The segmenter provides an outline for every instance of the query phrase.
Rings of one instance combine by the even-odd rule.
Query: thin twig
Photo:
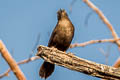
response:
[[[72,1],[69,7],[70,13],[72,12],[72,8],[74,4],[77,0],[72,0]]]
[[[109,52],[106,52],[101,48],[99,49],[101,53],[105,56],[105,63],[107,66],[108,62],[108,58],[110,54]]]
[[[112,39],[108,39],[98,40],[91,40],[86,42],[80,43],[75,43],[70,45],[70,48],[79,47],[83,47],[91,44],[100,43],[104,43],[109,42],[114,43],[116,41],[120,40],[120,38],[116,40]]]
[[[19,65],[31,62],[32,61],[34,61],[41,58],[37,56],[35,56],[30,58],[29,58],[21,61],[17,63]],[[6,76],[8,76],[8,75],[11,70],[10,67],[7,71],[1,74],[0,75],[0,79]]]

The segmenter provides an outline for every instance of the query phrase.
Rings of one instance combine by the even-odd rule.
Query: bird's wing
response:
[[[48,47],[51,47],[55,45],[54,42],[54,38],[57,38],[55,36],[57,32],[57,28],[58,26],[59,28],[58,23],[53,31],[48,44]]]

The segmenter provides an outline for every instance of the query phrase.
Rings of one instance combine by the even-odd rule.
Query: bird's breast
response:
[[[66,20],[63,20],[59,21],[59,30],[60,28],[59,32],[60,30],[60,35],[64,35],[64,37],[70,37],[68,36],[72,35],[73,30],[73,26],[70,21]]]
[[[59,33],[58,31],[59,37],[63,43],[68,42],[68,44],[71,40],[73,36],[74,31],[73,33],[74,30],[72,29],[74,28],[72,24],[69,20],[61,20],[61,22],[60,20],[58,24],[59,26],[59,31],[58,29]]]

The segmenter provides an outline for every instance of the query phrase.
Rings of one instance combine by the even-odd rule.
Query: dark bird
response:
[[[65,51],[69,48],[70,45],[74,35],[74,27],[72,23],[68,17],[68,16],[65,10],[64,9],[60,9],[57,13],[57,17],[58,21],[56,26],[53,31],[48,44],[48,47],[54,47],[58,49],[58,50]],[[42,65],[40,69],[39,74],[41,78],[45,78],[45,79],[49,77],[52,73],[54,71],[55,65],[45,61],[44,62]]]

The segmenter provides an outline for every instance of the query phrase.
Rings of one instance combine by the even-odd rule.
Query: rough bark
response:
[[[66,53],[61,51],[54,48],[52,48],[46,47],[41,45],[41,46],[38,47],[38,53],[36,55],[41,57],[42,58],[46,61],[51,63],[54,64],[70,69],[75,71],[84,73],[85,74],[101,78],[105,79],[114,80],[120,80],[120,69],[119,69],[105,65],[96,63],[91,61],[86,60],[78,57],[71,53],[66,54]]]

